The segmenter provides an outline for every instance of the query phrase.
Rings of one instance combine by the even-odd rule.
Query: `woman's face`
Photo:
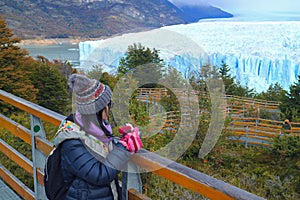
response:
[[[109,116],[109,112],[110,110],[113,106],[113,101],[110,101],[106,106],[104,109],[104,112],[102,112],[102,119],[104,120],[108,120]]]
[[[108,103],[109,110],[110,109],[113,107],[114,103],[112,100]]]

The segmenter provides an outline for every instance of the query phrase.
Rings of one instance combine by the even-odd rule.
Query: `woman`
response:
[[[292,127],[291,126],[291,122],[287,119],[285,119],[282,125],[282,127],[284,131],[284,133],[290,133]]]
[[[138,129],[132,129],[126,133],[127,135],[118,140],[113,137],[111,126],[108,124],[109,111],[112,105],[112,90],[107,86],[94,79],[90,79],[83,75],[74,74],[69,77],[69,85],[75,94],[76,108],[76,112],[68,117],[62,122],[54,140],[55,146],[61,145],[61,159],[62,173],[66,183],[70,184],[66,197],[67,200],[78,200],[82,199],[99,200],[121,199],[118,181],[118,175],[120,171],[128,161],[131,155],[141,148],[142,144],[138,133]]]

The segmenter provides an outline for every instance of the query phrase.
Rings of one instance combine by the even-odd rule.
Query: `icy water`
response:
[[[74,65],[74,67],[78,66],[79,64],[79,53],[78,44],[76,43],[56,43],[58,44],[44,45],[20,45],[21,48],[26,49],[29,53],[29,55],[36,59],[38,55],[39,56],[43,56],[51,61],[56,60],[67,61]]]

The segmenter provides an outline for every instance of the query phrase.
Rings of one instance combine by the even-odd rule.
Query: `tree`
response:
[[[115,84],[116,84],[117,79],[113,76],[108,73],[109,72],[104,72],[101,77],[99,81],[107,85],[112,89],[113,89]]]
[[[253,97],[255,93],[254,90],[255,89],[249,89],[246,85],[246,87],[241,86],[238,82],[235,82],[235,77],[233,77],[229,74],[230,70],[230,68],[223,60],[222,63],[219,69],[219,72],[224,84],[225,88],[225,93],[228,95],[233,95],[247,97]]]
[[[225,88],[225,93],[229,95],[233,95],[234,94],[234,90],[237,86],[234,81],[234,77],[231,77],[230,73],[229,75],[230,69],[229,67],[223,60],[220,69],[219,67],[219,72],[224,84]]]
[[[272,101],[282,101],[287,92],[287,91],[284,90],[278,82],[274,84],[272,84],[270,85],[266,92],[262,92],[256,96],[256,98],[265,99],[263,100]]]
[[[94,65],[91,70],[87,72],[87,76],[90,78],[98,80],[102,77],[103,71],[103,69],[101,65]]]
[[[33,82],[35,87],[39,89],[39,91],[37,94],[37,103],[42,106],[62,114],[67,114],[68,109],[69,107],[67,105],[69,101],[69,96],[67,92],[67,79],[61,73],[59,69],[61,65],[58,63],[53,63],[49,62],[45,57],[39,56],[40,61],[36,61],[32,73],[31,78]]]
[[[163,61],[159,56],[159,51],[155,49],[146,48],[139,43],[138,44],[134,43],[134,44],[129,46],[126,55],[125,53],[125,57],[121,58],[117,72],[118,76],[119,77],[120,77],[129,72],[132,72],[137,81],[141,82],[143,81],[145,82],[153,80],[159,80],[162,76],[163,69],[164,65],[163,66]]]
[[[28,56],[28,52],[24,51],[19,47],[15,45],[20,42],[20,38],[13,37],[12,31],[8,28],[6,23],[2,17],[0,17],[0,89],[4,90],[7,92],[34,102],[35,102],[36,96],[38,91],[33,85],[30,79],[30,73],[28,69],[31,68],[31,64],[34,60]]]
[[[72,64],[71,64],[67,61],[63,62],[59,60],[53,60],[53,63],[58,66],[59,66],[59,70],[62,76],[64,76],[67,80],[69,76],[74,73],[77,73],[77,70],[73,68],[72,69]]]
[[[298,75],[298,79],[297,82],[296,82],[289,87],[289,90],[283,98],[281,104],[280,103],[280,108],[281,112],[285,114],[286,118],[290,119],[292,121],[298,121],[300,120],[299,116],[300,112],[300,75]]]
[[[103,72],[102,66],[97,65],[92,67],[92,71],[91,69],[87,74],[88,77],[98,80],[104,84],[108,85],[112,90],[116,82],[117,81],[115,77],[106,72]]]
[[[162,80],[161,81],[163,85],[167,85],[173,88],[178,88],[185,84],[185,80],[181,73],[178,70],[171,66],[167,66],[169,67],[166,67],[166,73],[164,75]]]

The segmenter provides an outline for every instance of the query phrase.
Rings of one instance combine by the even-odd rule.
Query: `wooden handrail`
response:
[[[200,172],[187,167],[178,163],[169,160],[156,154],[143,150],[137,155],[133,155],[131,160],[142,167],[154,173],[166,178],[171,181],[195,192],[211,199],[221,200],[234,199],[242,199],[246,200],[251,199],[264,199],[244,190],[238,188]]]
[[[1,100],[20,109],[37,117],[41,119],[57,126],[59,125],[61,121],[65,118],[65,116],[40,106],[31,102],[25,100],[21,98],[6,92],[2,90],[0,90],[0,100]]]
[[[257,104],[267,106],[273,107],[271,106],[278,107],[280,103],[277,101],[270,101],[258,99],[247,97],[243,97],[231,95],[225,95],[225,98],[229,100],[234,100],[244,102],[248,102],[252,104]],[[167,90],[164,88],[139,88],[139,94],[142,96],[156,96],[154,95],[161,96],[166,96],[167,94]],[[178,91],[178,93],[182,93],[180,91],[180,89],[174,89],[174,88],[172,89]],[[196,95],[198,94],[196,93],[195,93]],[[205,93],[204,93],[205,95],[207,94]]]
[[[258,99],[246,97],[243,97],[231,95],[226,95],[226,98],[236,100],[243,101],[256,102],[264,104],[276,105],[277,107],[280,103],[277,101],[270,101]]]
[[[26,171],[32,174],[33,174],[33,167],[32,162],[20,153],[14,149],[10,147],[7,143],[0,139],[0,151],[4,153],[6,155],[13,161],[20,166]]]
[[[142,152],[131,157],[132,161],[144,168],[148,170],[153,170],[153,172],[174,182],[186,188],[212,199],[264,199],[260,197],[219,180],[175,162],[169,160],[156,154],[149,152],[143,149]],[[0,99],[26,112],[36,116],[46,121],[58,126],[65,116],[56,113],[52,111],[32,103],[8,93],[0,90]],[[37,144],[37,148],[44,149],[46,152],[53,147],[49,143],[45,142],[41,142]],[[40,171],[37,178],[42,179],[42,174]],[[166,166],[165,163],[172,163]]]
[[[0,123],[2,127],[9,131],[13,134],[21,139],[28,144],[31,145],[31,137],[30,130],[27,129],[19,124],[8,118],[0,114]],[[48,155],[51,151],[53,148],[52,149],[52,145],[49,141],[40,139],[41,138],[36,137],[35,139],[36,143],[35,144],[39,150],[40,150],[46,155]]]
[[[31,144],[31,140],[30,131],[22,126],[21,126],[13,121],[6,117],[1,114],[0,115],[0,122],[1,126],[21,139],[28,144],[32,145]]]
[[[254,123],[258,126],[256,127],[267,127],[277,129],[281,129],[282,127],[283,122],[282,121],[274,120],[270,120],[257,117],[232,117],[230,118],[234,120],[229,124],[236,126],[244,126],[253,125]],[[299,130],[300,128],[300,123],[294,122],[292,122],[292,129]]]

